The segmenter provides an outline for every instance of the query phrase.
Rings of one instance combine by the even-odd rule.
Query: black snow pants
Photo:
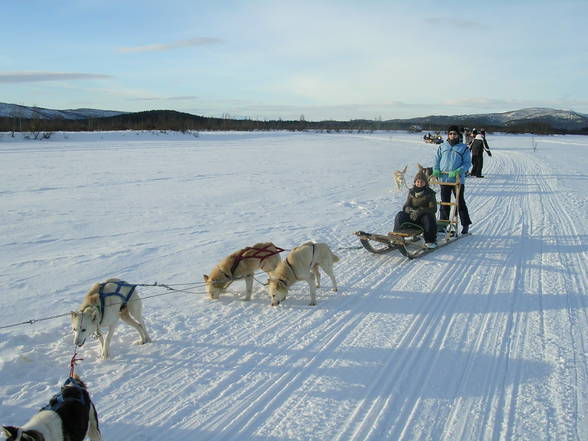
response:
[[[403,211],[397,213],[394,224],[394,231],[398,231],[401,225],[408,222],[416,224],[421,226],[424,230],[423,235],[426,243],[432,243],[436,242],[437,228],[436,220],[434,215],[430,213],[425,213],[420,216],[414,221],[411,220],[409,214]]]
[[[483,155],[484,151],[482,150],[479,152],[472,152],[472,169],[470,174],[473,176],[477,177],[481,177],[482,175],[483,161]]]
[[[468,208],[467,208],[464,197],[464,192],[465,188],[463,184],[460,184],[459,211],[459,215],[462,226],[466,226],[472,224],[472,222],[469,216]],[[455,192],[456,186],[442,185],[441,188],[441,202],[451,202],[451,197],[452,191],[455,196]],[[440,210],[440,220],[449,220],[450,206],[441,205]]]

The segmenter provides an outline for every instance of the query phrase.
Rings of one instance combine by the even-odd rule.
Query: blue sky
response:
[[[426,115],[500,112],[529,107],[551,107],[588,113],[588,31],[586,27],[588,1],[501,1],[386,1],[370,0],[308,1],[252,0],[246,1],[128,0],[3,1],[2,50],[0,54],[0,102],[59,109],[92,108],[126,111],[170,109],[206,116],[299,119],[303,114],[306,120],[370,118],[392,119]]]

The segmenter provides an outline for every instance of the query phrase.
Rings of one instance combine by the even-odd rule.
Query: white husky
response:
[[[402,191],[403,189],[408,188],[405,177],[407,169],[407,164],[403,169],[394,171],[393,174],[394,180],[398,191]]]
[[[95,283],[85,296],[79,310],[71,313],[71,321],[75,345],[81,348],[88,336],[95,333],[98,337],[101,345],[101,359],[108,359],[110,342],[115,329],[119,322],[119,318],[137,330],[140,335],[140,345],[152,341],[147,333],[142,316],[142,303],[135,286],[118,279],[109,279],[102,283]],[[108,328],[106,339],[102,335],[101,328]]]
[[[338,262],[339,258],[333,254],[327,244],[320,243],[307,242],[291,250],[286,259],[284,259],[271,274],[269,286],[269,292],[272,302],[272,306],[277,306],[280,302],[284,301],[288,292],[288,288],[297,281],[303,280],[308,282],[310,293],[310,305],[316,305],[316,288],[320,286],[320,274],[317,268],[321,267],[330,278],[333,286],[333,291],[337,291],[337,286],[333,270],[333,263]]]
[[[74,375],[68,379],[62,388],[60,393],[52,398],[49,403],[31,418],[27,423],[20,427],[12,426],[3,426],[3,431],[7,441],[61,441],[65,440],[76,441],[83,441],[87,435],[91,441],[101,441],[101,435],[96,410],[85,385],[78,376]]]

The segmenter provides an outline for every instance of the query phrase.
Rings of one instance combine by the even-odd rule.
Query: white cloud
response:
[[[425,19],[427,24],[433,26],[445,26],[449,24],[456,27],[461,28],[474,29],[479,28],[481,29],[487,26],[481,22],[452,17],[442,17],[438,16],[436,17],[430,17]]]
[[[131,101],[190,101],[199,99],[199,97],[197,96],[172,96],[170,97],[136,97],[128,99]]]
[[[87,79],[108,79],[113,77],[109,75],[85,73],[48,72],[0,72],[0,83],[23,83],[34,82],[57,81],[84,80]]]
[[[140,52],[163,51],[185,47],[206,46],[221,43],[223,40],[216,38],[200,37],[202,38],[196,38],[168,43],[158,43],[141,46],[129,47],[122,47],[115,50],[120,53],[136,53]]]

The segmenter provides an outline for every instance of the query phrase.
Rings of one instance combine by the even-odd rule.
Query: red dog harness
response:
[[[247,247],[241,250],[239,254],[234,258],[233,263],[231,269],[231,278],[240,261],[250,258],[257,258],[261,261],[267,258],[280,253],[285,250],[281,248],[274,245],[275,250],[269,250],[268,248],[273,245],[267,245],[261,248],[251,247]],[[244,253],[251,250],[255,251],[252,255],[243,256]]]

